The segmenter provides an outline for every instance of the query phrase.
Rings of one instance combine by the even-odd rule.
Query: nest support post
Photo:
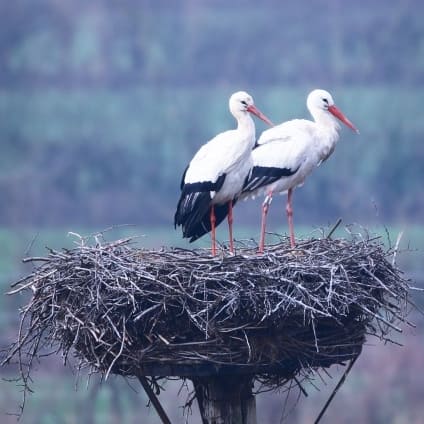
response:
[[[200,378],[192,378],[193,383],[203,424],[256,424],[256,408],[255,397],[252,392],[253,384],[253,378],[250,376],[242,376],[235,378],[233,376],[226,375],[222,376],[215,376]]]

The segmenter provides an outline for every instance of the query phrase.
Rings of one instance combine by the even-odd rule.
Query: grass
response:
[[[137,391],[128,389],[128,384],[122,379],[112,377],[107,384],[99,385],[96,377],[87,387],[85,377],[81,378],[80,384],[76,385],[74,376],[59,364],[57,369],[50,373],[44,363],[40,371],[35,373],[33,387],[34,393],[29,396],[21,422],[22,424],[35,423],[73,423],[86,422],[110,424],[118,422],[123,424],[139,422],[154,423],[157,418],[144,407],[147,402],[146,397],[142,394],[137,385]],[[3,424],[17,422],[11,418],[9,422],[6,413],[16,413],[22,400],[20,391],[15,384],[1,380],[0,388],[0,420]],[[115,418],[119,417],[119,421]]]
[[[28,395],[23,416],[19,422],[23,424],[75,424],[79,423],[102,424],[158,424],[158,418],[153,408],[147,408],[148,400],[138,381],[134,380],[125,381],[123,378],[111,375],[106,382],[101,382],[97,376],[91,376],[89,380],[87,374],[83,373],[78,377],[71,372],[69,367],[64,367],[61,363],[60,358],[50,357],[49,360],[42,361],[37,371],[32,374],[33,380],[31,386],[34,392]],[[19,387],[13,383],[0,378],[0,423],[5,424],[16,424],[16,417],[7,414],[17,413],[22,400],[22,394]],[[163,382],[166,393],[160,397],[164,407],[173,423],[180,423],[184,422],[182,409],[178,407],[185,402],[187,391],[181,388],[181,382]],[[193,422],[198,422],[196,409]],[[2,377],[10,378],[3,373]],[[14,377],[17,372],[11,373]]]

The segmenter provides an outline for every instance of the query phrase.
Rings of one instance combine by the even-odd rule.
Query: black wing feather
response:
[[[192,230],[189,241],[192,242],[198,239],[211,231],[210,211],[207,212]],[[226,204],[218,205],[214,205],[214,210],[216,221],[216,227],[227,217],[228,213],[228,203]],[[236,202],[236,200],[233,200],[233,207]]]
[[[222,174],[215,182],[207,181],[184,184],[182,186],[182,192],[179,200],[174,218],[174,227],[182,225],[183,235],[184,238],[190,238],[190,241],[193,241],[210,231],[210,208],[212,198],[210,192],[214,191],[216,192],[220,190],[225,180],[226,174]],[[220,211],[220,214],[215,216],[217,217],[216,226],[225,218],[226,214],[222,217],[223,211]],[[217,206],[215,206],[215,213],[217,214]],[[209,224],[205,223],[209,220]]]
[[[246,178],[243,188],[242,193],[250,192],[255,190],[259,188],[273,183],[283,177],[287,177],[293,175],[298,171],[299,167],[295,169],[286,168],[272,167],[254,166]]]
[[[185,182],[185,177],[188,169],[190,165],[187,165],[187,166],[184,171],[181,179],[180,186],[180,190],[184,190],[183,189]]]

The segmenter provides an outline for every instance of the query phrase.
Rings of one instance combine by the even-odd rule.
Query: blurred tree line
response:
[[[0,190],[1,194],[0,225],[60,225],[68,222],[87,225],[133,222],[171,225],[181,173],[197,148],[215,134],[234,125],[227,109],[227,98],[234,90],[245,89],[252,93],[258,106],[276,122],[298,117],[308,117],[304,100],[310,88],[321,87],[330,90],[340,106],[361,131],[359,138],[344,130],[334,157],[309,180],[296,200],[299,220],[330,220],[339,215],[355,220],[373,220],[375,204],[383,218],[393,221],[420,219],[424,205],[423,187],[424,167],[422,104],[424,75],[424,28],[422,24],[424,4],[417,0],[386,2],[382,0],[346,2],[340,0],[286,3],[275,0],[260,2],[241,0],[176,1],[152,0],[110,2],[106,1],[21,0],[1,3],[0,52]],[[248,208],[238,218],[246,223],[257,218],[257,212]],[[258,122],[258,132],[265,128]]]
[[[142,83],[183,87],[233,81],[247,85],[307,83],[321,81],[337,82],[341,84],[402,83],[415,84],[424,82],[424,33],[422,29],[422,3],[416,0],[388,2],[359,0],[351,4],[338,0],[306,2],[283,4],[277,0],[261,2],[238,0],[230,2],[211,0],[202,1],[186,0],[172,2],[151,0],[110,2],[106,0],[82,1],[39,0],[36,5],[30,0],[15,2],[3,2],[0,11],[4,19],[0,31],[1,59],[1,81],[8,86],[32,86],[43,85],[60,87],[93,86],[107,86],[114,88]]]

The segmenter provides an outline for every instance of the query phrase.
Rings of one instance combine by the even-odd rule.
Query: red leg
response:
[[[229,233],[230,253],[234,253],[233,233],[232,225],[233,223],[233,202],[231,201],[229,202],[228,203],[228,218]]]
[[[264,251],[265,236],[266,222],[267,215],[272,199],[272,191],[270,191],[265,198],[265,199],[262,206],[262,213],[261,230],[259,246],[259,253],[263,253]]]
[[[211,232],[212,240],[212,256],[215,256],[216,254],[216,230],[215,226],[216,224],[216,220],[214,207],[212,204],[210,211]]]
[[[292,200],[292,196],[293,190],[291,187],[288,191],[287,196],[287,201],[286,210],[288,221],[290,237],[290,243],[292,248],[296,247],[295,246],[295,240],[293,222],[293,215]]]

